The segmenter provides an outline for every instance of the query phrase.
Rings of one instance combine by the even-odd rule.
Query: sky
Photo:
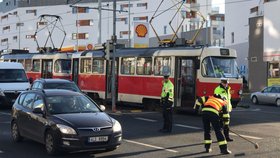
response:
[[[220,8],[220,13],[224,13],[225,12],[225,8],[224,4],[225,0],[212,0],[213,7],[214,6],[219,6]],[[1,3],[3,0],[0,0]]]
[[[219,12],[220,10],[220,13],[225,13],[225,3],[224,5],[225,1],[226,0],[212,0],[212,5],[215,6],[219,6],[220,8]]]

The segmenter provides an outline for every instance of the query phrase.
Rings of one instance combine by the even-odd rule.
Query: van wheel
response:
[[[59,153],[59,149],[58,151],[57,145],[54,134],[52,133],[54,132],[48,131],[47,131],[45,135],[45,148],[47,152],[47,154],[52,155],[58,155]]]
[[[280,99],[277,99],[276,102],[276,106],[279,107],[280,107]]]
[[[254,104],[258,104],[258,100],[256,96],[253,96],[252,99],[252,101]]]
[[[18,142],[22,141],[23,137],[21,136],[19,131],[18,126],[15,121],[13,121],[11,127],[12,139],[14,142]]]

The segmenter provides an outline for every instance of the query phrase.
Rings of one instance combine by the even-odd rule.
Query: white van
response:
[[[7,106],[11,106],[14,102],[20,93],[30,88],[30,84],[24,69],[21,63],[7,62],[0,62],[0,107]]]

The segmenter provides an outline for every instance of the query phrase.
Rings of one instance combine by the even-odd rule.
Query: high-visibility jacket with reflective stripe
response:
[[[219,86],[215,88],[214,93],[215,94],[221,94],[219,95],[224,96],[226,97],[227,105],[227,109],[230,113],[232,111],[231,98],[231,94],[230,92],[231,88],[229,85],[226,89],[223,85],[220,84]]]
[[[208,111],[216,113],[218,116],[219,114],[220,113],[226,114],[228,113],[225,104],[226,106],[226,101],[223,100],[212,96],[209,96],[208,100],[205,103],[203,109],[202,107],[202,111]]]
[[[168,100],[173,102],[174,98],[173,99],[174,95],[174,88],[173,84],[169,79],[168,82],[164,82],[163,80],[163,85],[162,89],[161,98],[163,98],[167,97],[168,92],[169,93],[168,98]]]
[[[207,100],[209,98],[206,96],[201,96],[203,97],[199,97],[197,98],[194,106],[193,109],[197,109],[197,110],[203,107],[203,106]]]

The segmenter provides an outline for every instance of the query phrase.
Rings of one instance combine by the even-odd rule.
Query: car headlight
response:
[[[4,91],[3,92],[1,88],[0,90],[0,96],[5,96]]]
[[[239,90],[238,94],[241,95],[242,95],[243,91],[241,90]]]
[[[60,124],[57,124],[57,126],[59,129],[61,133],[65,134],[69,134],[76,135],[77,134],[75,130],[72,128],[68,126]]]
[[[113,132],[118,132],[122,131],[122,128],[119,122],[115,120],[113,127]]]

